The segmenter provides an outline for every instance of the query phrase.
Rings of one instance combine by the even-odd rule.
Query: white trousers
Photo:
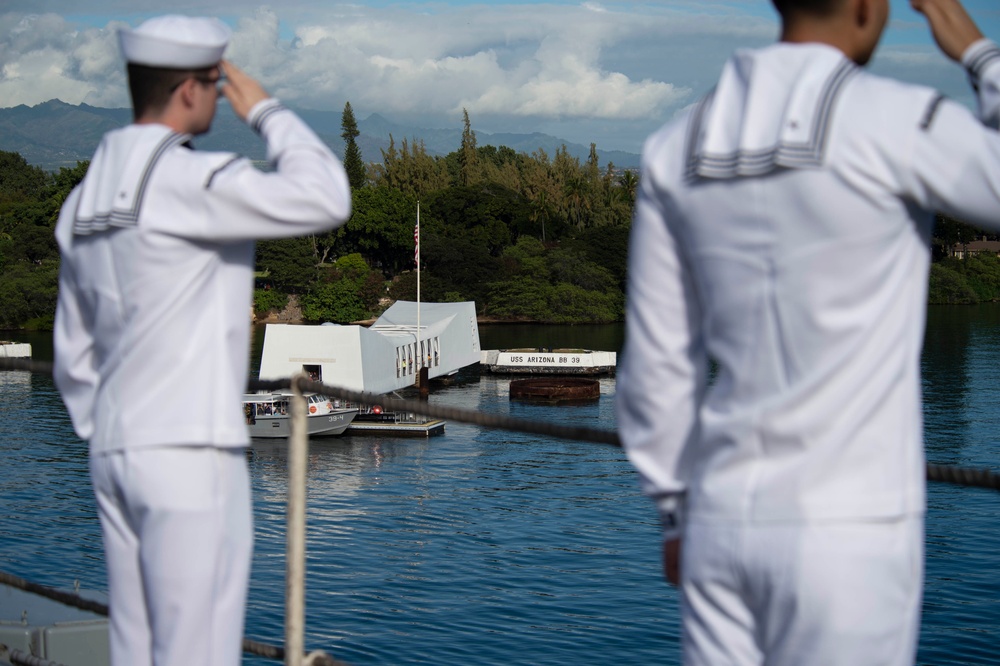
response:
[[[236,666],[241,663],[244,619],[253,537],[250,482],[244,449],[186,446],[107,453],[90,456],[90,468],[104,540],[110,597],[110,642],[112,666]]]
[[[919,631],[923,570],[923,517],[909,517],[891,521],[784,525],[724,526],[689,523],[684,535],[681,572],[684,664],[688,666],[806,666],[913,666]]]

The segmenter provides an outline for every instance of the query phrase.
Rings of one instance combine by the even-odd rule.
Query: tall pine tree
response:
[[[351,105],[347,101],[342,116],[342,137],[345,143],[344,166],[347,173],[352,190],[364,187],[366,183],[366,171],[360,150],[357,145],[355,140],[360,134]]]
[[[459,159],[461,169],[460,173],[461,185],[466,186],[475,184],[479,179],[479,174],[477,154],[476,137],[471,128],[471,124],[467,110],[463,107],[463,117],[464,127],[462,135]]]

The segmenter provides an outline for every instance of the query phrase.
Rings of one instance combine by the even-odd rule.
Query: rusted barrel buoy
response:
[[[551,404],[576,404],[600,400],[600,385],[598,380],[585,378],[555,377],[541,377],[516,380],[510,381],[509,398],[513,400]]]

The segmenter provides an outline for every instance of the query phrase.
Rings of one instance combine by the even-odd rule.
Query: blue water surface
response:
[[[608,447],[484,429],[451,422],[443,436],[427,439],[352,437],[312,440],[309,459],[307,644],[354,664],[554,664],[587,663],[677,664],[680,658],[677,595],[661,580],[658,530],[651,504],[639,495],[635,475],[619,450]],[[75,438],[50,378],[0,371],[0,569],[49,585],[103,590],[106,584],[99,530],[87,475],[86,447]],[[927,523],[927,570],[919,662],[923,664],[1000,664],[1000,535],[996,492],[931,485]],[[932,309],[923,364],[928,457],[932,462],[1000,468],[996,434],[1000,419],[1000,306]],[[249,454],[255,505],[256,540],[246,634],[263,642],[282,643],[287,465],[284,443],[260,440]],[[615,381],[604,379],[598,404],[557,408],[509,402],[508,379],[471,375],[430,395],[431,402],[526,418],[612,430]],[[614,348],[620,345],[621,327],[523,327],[482,329],[483,348],[543,345]],[[35,337],[36,358],[46,358],[46,339]],[[244,664],[275,663],[247,656]]]

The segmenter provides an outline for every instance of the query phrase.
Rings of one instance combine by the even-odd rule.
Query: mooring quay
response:
[[[481,352],[480,367],[483,372],[499,374],[545,374],[568,375],[615,375],[617,352],[576,349],[526,348],[522,349],[487,350]]]

